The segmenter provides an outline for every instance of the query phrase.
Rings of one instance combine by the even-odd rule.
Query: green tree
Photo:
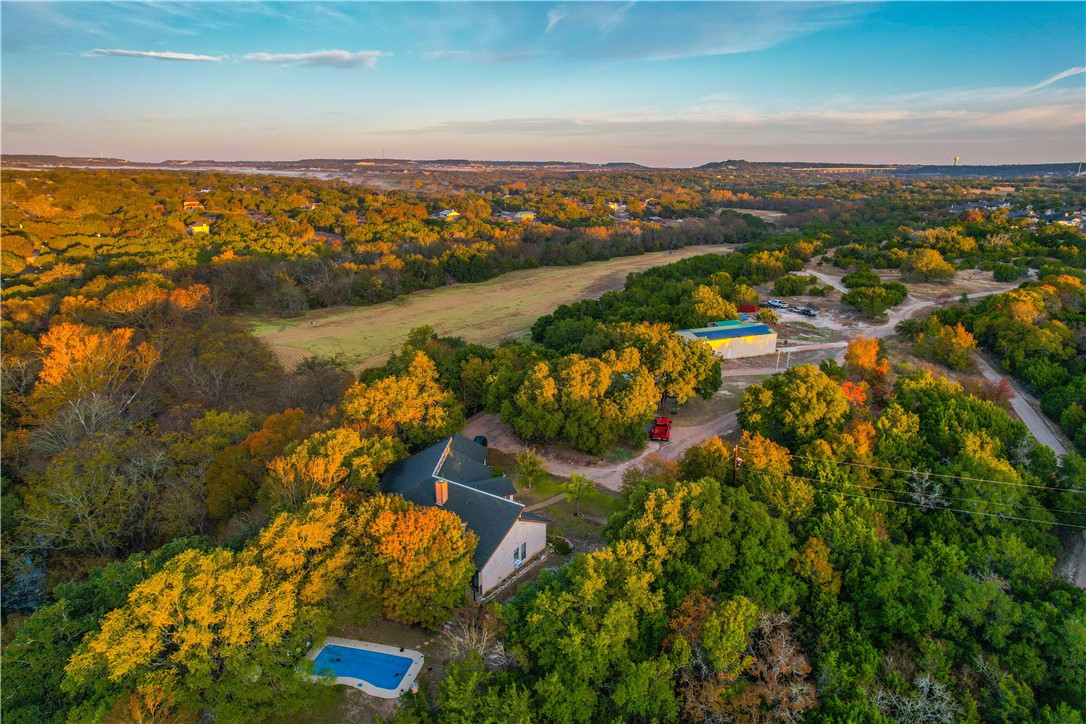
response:
[[[740,421],[744,429],[787,444],[808,442],[819,437],[827,437],[840,428],[849,414],[849,405],[846,397],[837,383],[816,367],[809,365],[800,365],[772,377],[761,385],[752,385],[745,393],[741,404]]]
[[[963,370],[973,365],[973,353],[976,349],[976,339],[965,329],[961,323],[951,326],[940,324],[934,315],[928,319],[923,330],[917,337],[914,343],[914,348],[917,354],[927,360],[943,364],[955,370]]]
[[[510,424],[518,435],[526,440],[541,441],[551,440],[558,436],[564,423],[564,415],[559,406],[558,388],[547,364],[542,361],[531,366],[522,384],[513,399],[502,406],[502,418]]]
[[[757,625],[759,612],[754,603],[742,596],[736,596],[714,610],[705,621],[702,638],[709,662],[713,668],[727,679],[733,680],[744,673],[752,663],[751,657],[745,655],[750,634],[754,631]]]
[[[581,515],[580,510],[580,506],[583,499],[595,491],[595,482],[583,475],[578,473],[574,473],[570,475],[568,482],[563,485],[563,489],[574,503],[575,507],[574,515],[578,517]]]
[[[543,459],[532,449],[528,449],[516,455],[516,468],[518,477],[520,481],[527,489],[531,489],[535,483],[541,479],[547,472]]]

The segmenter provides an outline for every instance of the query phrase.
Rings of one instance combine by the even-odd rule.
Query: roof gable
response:
[[[442,507],[456,514],[478,538],[473,560],[477,568],[483,569],[510,530],[520,518],[524,505],[506,498],[516,492],[512,483],[506,476],[494,477],[492,469],[485,464],[487,448],[460,435],[456,435],[439,442],[390,467],[382,478],[381,487],[385,492],[396,493],[417,505],[436,506],[435,482],[440,478],[449,482],[447,500]]]

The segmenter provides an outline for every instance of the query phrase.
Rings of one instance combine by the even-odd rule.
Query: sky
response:
[[[0,2],[0,140],[3,152],[112,157],[142,162],[172,159],[289,160],[304,158],[382,158],[635,162],[653,166],[693,166],[726,159],[870,163],[948,163],[957,155],[963,164],[1079,162],[1086,158],[1086,2],[992,2],[781,3],[771,2],[352,2]]]

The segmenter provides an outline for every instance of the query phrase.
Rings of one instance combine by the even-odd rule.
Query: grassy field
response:
[[[671,252],[655,252],[633,257],[625,257],[573,267],[550,267],[518,271],[478,284],[461,284],[415,293],[394,301],[367,307],[342,307],[311,312],[301,317],[289,319],[260,317],[250,319],[255,334],[265,339],[284,363],[290,367],[311,354],[329,355],[343,354],[357,369],[382,364],[393,351],[399,349],[411,328],[429,324],[442,336],[458,336],[472,342],[494,345],[506,338],[524,337],[535,320],[561,304],[599,295],[622,287],[628,274],[700,254],[730,252],[733,246],[688,246]]]

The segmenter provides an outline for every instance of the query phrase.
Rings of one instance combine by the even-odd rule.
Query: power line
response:
[[[975,503],[987,505],[997,505],[1015,508],[1024,508],[1052,513],[1058,512],[1077,515],[1086,517],[1086,512],[1057,508],[1049,508],[1038,505],[1025,505],[1018,503],[985,500],[977,498],[967,498],[937,494],[929,494],[932,499],[954,500],[967,503]],[[914,495],[909,491],[902,491],[880,487],[856,486],[860,490],[873,490],[898,495]],[[783,476],[820,483],[834,482],[789,473]],[[887,500],[882,498],[871,498],[875,500]],[[985,514],[978,511],[972,511],[978,514]],[[888,500],[885,502],[898,502],[892,500]],[[919,507],[927,507],[921,503]],[[930,506],[943,508],[945,506]],[[1048,523],[1049,521],[1035,521]]]
[[[980,515],[1002,519],[1036,523],[1047,525],[1058,525],[1070,528],[1086,530],[1086,526],[1027,518],[959,509],[944,507],[939,509],[973,515]],[[920,504],[906,501],[884,499],[826,490],[825,493],[832,495],[837,495],[894,504],[916,507],[925,507]]]
[[[1080,494],[1086,494],[1086,490],[1071,489],[995,480],[978,478],[952,474],[943,474],[934,472],[892,468],[887,466],[881,466],[806,456],[788,452],[789,458],[800,459],[844,465],[909,474],[925,474],[936,477],[964,481],[989,483],[1017,487],[1021,487],[1058,492]]]
[[[1086,530],[1086,525],[1082,525],[1014,516],[941,506],[937,509],[968,514],[1049,525],[1057,525],[1065,527]],[[930,507],[919,503],[894,499],[878,498],[841,492],[824,488],[820,491],[827,494],[858,498],[874,501],[923,508]],[[931,496],[954,500],[984,504],[1015,505],[1007,503],[949,496]],[[1084,515],[1082,512],[1063,509],[1049,509],[1042,506],[1020,506],[1050,513],[1060,512]],[[789,473],[783,476],[824,484],[831,481],[827,481]],[[874,487],[861,489],[868,490],[875,490],[900,495],[909,495],[908,491],[899,491],[883,488]],[[736,446],[733,450],[733,466],[740,446]],[[918,471],[897,471],[901,472],[918,473]],[[974,479],[986,482],[1001,482],[999,481],[985,481],[981,479]],[[838,461],[822,460],[826,462],[840,462]],[[879,466],[865,466],[877,468]]]

